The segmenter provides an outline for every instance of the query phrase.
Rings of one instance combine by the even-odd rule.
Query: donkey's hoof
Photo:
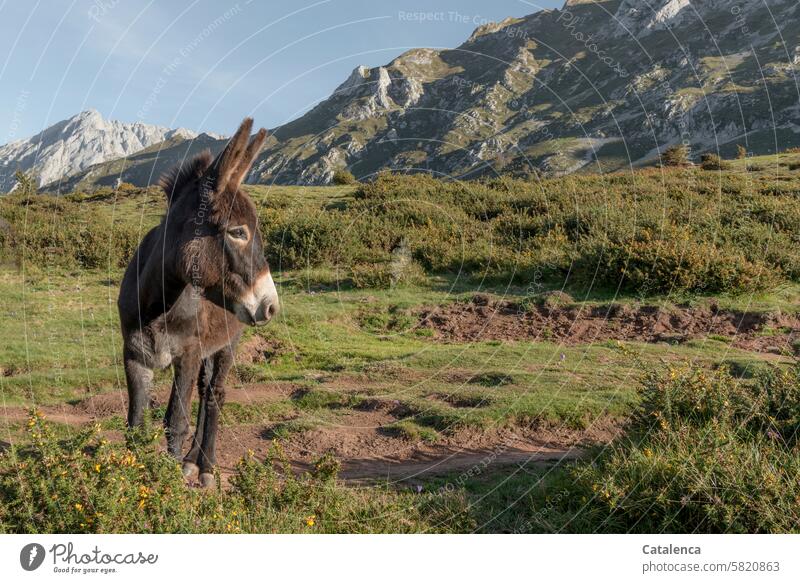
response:
[[[198,477],[199,471],[199,467],[195,464],[191,462],[184,462],[182,466],[182,471],[184,478],[188,481],[192,481]]]
[[[215,484],[215,479],[213,473],[202,473],[199,477],[199,486],[204,489],[212,488]]]

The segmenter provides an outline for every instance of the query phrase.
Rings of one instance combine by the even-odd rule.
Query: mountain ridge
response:
[[[441,177],[470,178],[488,174],[557,175],[580,171],[611,171],[658,162],[662,150],[679,142],[690,145],[695,155],[707,151],[730,157],[740,144],[755,155],[800,145],[800,91],[795,69],[800,61],[800,4],[793,0],[568,0],[561,10],[550,9],[479,26],[460,46],[450,49],[417,48],[406,51],[383,66],[357,66],[332,93],[304,115],[273,129],[247,180],[251,183],[328,184],[337,169],[348,169],[364,180],[381,171],[428,172]],[[142,180],[159,175],[166,160],[180,160],[192,147],[177,151],[169,140],[156,149],[169,152],[169,156],[140,157],[123,167],[113,159],[82,169],[82,178],[67,183],[91,185],[97,176],[105,185],[116,171],[121,179]],[[151,164],[147,170],[134,167],[139,163]]]
[[[756,153],[768,153],[779,140],[790,146],[800,143],[796,119],[797,96],[794,67],[800,60],[798,5],[790,0],[770,0],[768,6],[757,0],[652,0],[644,6],[640,0],[569,0],[561,10],[547,10],[478,27],[466,41],[452,50],[412,49],[380,67],[357,67],[333,94],[302,117],[274,130],[277,139],[270,142],[255,163],[251,181],[296,184],[323,184],[330,181],[336,168],[347,168],[363,179],[383,169],[421,171],[462,178],[502,172],[560,174],[587,168],[611,170],[654,162],[665,147],[684,141],[697,151],[712,150],[731,154],[740,142]],[[770,139],[770,132],[781,135],[781,140]]]
[[[0,192],[11,190],[15,184],[14,174],[19,170],[33,175],[40,186],[59,180],[96,164],[131,155],[166,140],[195,138],[198,134],[185,128],[172,129],[138,122],[128,123],[104,118],[96,109],[87,109],[64,120],[57,122],[31,137],[14,141],[0,147]]]

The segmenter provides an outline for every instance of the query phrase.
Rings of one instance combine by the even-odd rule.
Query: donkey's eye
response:
[[[237,226],[227,230],[227,235],[234,239],[245,241],[248,239],[248,230],[243,226]]]

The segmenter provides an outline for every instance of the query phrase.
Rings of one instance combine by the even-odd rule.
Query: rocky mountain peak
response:
[[[614,19],[617,23],[619,31],[626,34],[632,34],[638,38],[658,30],[667,30],[680,25],[686,19],[693,15],[693,8],[690,0],[652,0],[645,2],[638,0],[623,0],[615,14]]]
[[[160,142],[174,138],[189,139],[196,137],[196,133],[183,128],[173,129],[136,122],[128,123],[104,118],[100,112],[94,109],[88,109],[56,123],[31,137],[0,146],[0,192],[10,191],[15,185],[14,173],[18,170],[34,174],[40,186],[60,179],[99,163],[131,155]]]

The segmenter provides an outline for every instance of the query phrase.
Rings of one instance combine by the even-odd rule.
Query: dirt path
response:
[[[474,476],[488,470],[511,464],[531,466],[576,459],[587,445],[608,442],[619,429],[609,422],[598,423],[583,431],[559,427],[499,428],[495,430],[462,429],[434,443],[408,439],[387,429],[401,417],[391,405],[344,410],[336,414],[334,421],[326,420],[308,429],[295,431],[280,439],[275,439],[276,422],[222,425],[218,442],[218,458],[220,471],[226,483],[240,459],[251,452],[259,459],[266,459],[277,441],[291,465],[299,471],[309,470],[320,456],[328,452],[341,462],[340,478],[355,482],[381,480],[412,483],[431,476],[464,472]],[[125,393],[120,391],[93,396],[76,403],[41,407],[40,411],[50,420],[78,427],[102,421],[112,416],[123,416],[127,406]],[[229,391],[229,402],[264,403],[290,398],[292,388],[284,384],[254,384]],[[0,426],[26,420],[28,410],[15,406],[0,412]],[[122,431],[108,430],[102,433],[111,441],[122,441]],[[156,404],[166,399],[168,393],[163,390],[153,398]]]
[[[328,452],[341,462],[341,478],[348,480],[388,479],[392,481],[405,481],[466,470],[481,472],[488,466],[496,467],[511,464],[539,465],[552,462],[577,459],[586,446],[609,442],[618,432],[620,427],[609,421],[598,422],[583,431],[560,427],[499,428],[495,430],[462,429],[433,444],[394,436],[386,431],[386,427],[398,419],[385,411],[349,411],[339,416],[338,421],[293,434],[279,441],[286,458],[298,469],[307,471],[320,456]],[[251,451],[259,460],[267,457],[273,444],[269,431],[252,425],[226,426],[221,429],[219,459],[222,474],[231,474],[239,458]]]
[[[392,482],[414,481],[439,475],[461,472],[466,477],[474,477],[487,471],[510,465],[524,466],[529,468],[577,459],[584,451],[578,448],[536,447],[535,443],[527,442],[519,442],[516,447],[507,447],[503,443],[492,449],[461,450],[450,448],[442,448],[438,451],[418,454],[412,458],[403,460],[383,459],[368,459],[350,460],[343,465],[340,475],[343,479],[351,481],[386,480]]]

